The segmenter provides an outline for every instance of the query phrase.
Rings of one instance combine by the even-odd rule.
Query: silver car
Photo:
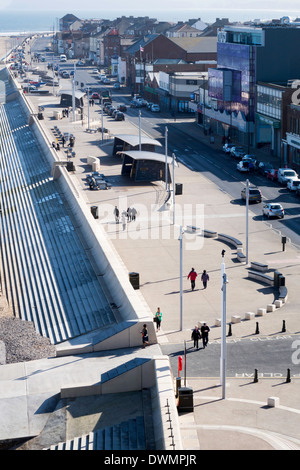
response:
[[[284,218],[284,210],[281,204],[275,203],[268,203],[264,205],[262,211],[263,216],[265,216],[269,218],[272,217]]]

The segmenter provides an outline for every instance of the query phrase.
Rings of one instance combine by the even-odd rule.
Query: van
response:
[[[67,59],[66,55],[62,54],[60,56],[60,62],[66,62],[67,60]]]
[[[286,185],[289,179],[295,180],[298,179],[298,175],[297,174],[293,169],[285,168],[279,168],[278,173],[278,182],[281,184]]]

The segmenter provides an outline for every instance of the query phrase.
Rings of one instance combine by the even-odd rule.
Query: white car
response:
[[[275,217],[284,218],[284,210],[280,203],[268,203],[264,205],[262,210],[262,214],[265,218],[265,216],[269,218],[271,217]]]
[[[292,191],[296,191],[298,188],[299,187],[300,189],[300,180],[298,179],[289,179],[287,183],[287,188]]]
[[[240,161],[237,165],[237,170],[241,172],[249,172],[249,162],[247,161]]]
[[[98,74],[98,72],[99,74],[98,69],[93,69],[92,72],[94,74]]]
[[[155,104],[153,104],[151,108],[151,111],[154,112],[160,112],[160,108],[159,105]]]
[[[278,173],[278,182],[282,184],[286,185],[289,179],[295,180],[299,179],[297,174],[294,170],[287,168],[279,168]]]

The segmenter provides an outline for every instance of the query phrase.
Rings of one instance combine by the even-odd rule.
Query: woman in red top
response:
[[[194,268],[192,268],[187,278],[191,280],[191,289],[194,290],[195,286],[195,281],[197,276],[197,272],[195,272]]]

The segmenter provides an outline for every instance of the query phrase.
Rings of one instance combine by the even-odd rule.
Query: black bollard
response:
[[[282,334],[284,332],[286,332],[285,320],[283,320],[282,330]]]
[[[287,372],[287,374],[286,383],[290,383],[291,381],[290,373],[290,369],[288,367]]]
[[[228,335],[226,336],[232,336],[231,322],[229,325]]]
[[[259,370],[255,369],[254,374],[254,383],[257,383],[258,381],[258,371]]]
[[[259,330],[259,324],[260,323],[256,322],[256,329],[255,334],[259,334],[260,333]]]

